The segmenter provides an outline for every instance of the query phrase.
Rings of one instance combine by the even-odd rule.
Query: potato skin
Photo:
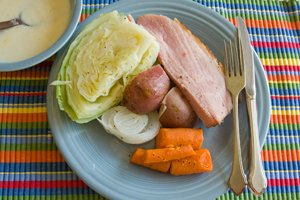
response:
[[[164,97],[167,93],[170,87],[170,80],[166,73],[160,65],[157,65],[137,75],[125,89],[124,95],[122,103],[123,105],[133,112],[137,114],[145,114],[153,111],[158,109]]]
[[[197,116],[190,105],[181,92],[177,87],[173,87],[168,93],[165,97],[162,103],[160,110],[160,119],[159,119],[162,126],[162,127],[171,128],[190,128],[195,126],[197,120]]]

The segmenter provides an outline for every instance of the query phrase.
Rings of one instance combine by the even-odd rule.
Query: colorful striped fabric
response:
[[[256,198],[247,190],[239,197],[235,197],[231,191],[218,198],[221,200],[230,199],[300,199],[300,18],[300,1],[294,0],[198,0],[197,2],[214,10],[222,15],[235,24],[235,17],[239,15],[246,19],[247,26],[250,33],[252,44],[260,58],[268,78],[271,95],[272,113],[269,132],[261,155],[263,159],[269,186],[262,197]],[[70,170],[54,144],[53,138],[48,126],[46,110],[46,96],[47,78],[54,58],[26,70],[14,72],[0,73],[0,199],[85,199],[102,199],[101,195],[97,194],[87,186]],[[89,15],[102,7],[114,2],[106,0],[84,0],[82,21]]]

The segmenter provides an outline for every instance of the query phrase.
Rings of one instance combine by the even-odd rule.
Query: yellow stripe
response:
[[[0,108],[0,113],[46,113],[47,110],[46,107],[37,107],[33,108]]]
[[[282,59],[262,59],[264,58],[260,59],[263,65],[285,65],[296,66],[300,66],[300,59],[294,59],[290,58]]]
[[[73,174],[73,172],[71,171],[62,171],[58,172],[0,172],[1,175],[23,175],[38,174],[40,175],[43,174],[49,175],[54,174]]]
[[[275,115],[300,115],[300,111],[298,110],[272,110],[272,114]]]
[[[53,137],[52,134],[46,134],[48,135],[44,134],[37,134],[35,135],[0,135],[0,138],[14,138],[12,137],[17,138],[28,138],[43,137]]]
[[[295,84],[300,83],[300,81],[294,81],[287,80],[283,81],[268,81],[268,83],[281,84],[287,84],[285,83]]]

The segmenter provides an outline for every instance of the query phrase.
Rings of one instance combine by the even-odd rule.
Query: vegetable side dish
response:
[[[70,46],[62,64],[57,81],[51,84],[56,85],[56,95],[60,109],[66,112],[72,120],[78,123],[86,123],[96,118],[108,132],[124,142],[131,144],[142,144],[155,138],[156,147],[152,149],[137,148],[130,159],[131,163],[174,175],[183,175],[213,171],[213,166],[209,150],[201,148],[203,141],[203,130],[194,128],[199,117],[207,128],[221,123],[232,107],[229,93],[227,92],[221,65],[207,47],[182,24],[177,19],[172,20],[164,16],[151,14],[140,16],[136,23],[132,16],[126,16],[114,11],[100,16],[85,27]]]
[[[60,109],[65,111],[74,122],[81,123],[85,123],[95,119],[100,116],[110,108],[120,103],[123,97],[123,92],[125,87],[135,75],[151,67],[156,60],[159,50],[159,46],[154,37],[142,27],[129,21],[127,17],[115,11],[100,16],[85,27],[70,46],[62,64],[58,77],[58,81],[52,84],[56,84],[56,95]]]

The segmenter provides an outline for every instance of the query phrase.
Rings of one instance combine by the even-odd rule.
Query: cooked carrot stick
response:
[[[212,171],[213,167],[213,166],[210,153],[208,149],[199,149],[201,150],[196,150],[196,155],[181,159],[172,161],[171,166],[170,173],[173,175],[184,175],[197,173],[208,172]]]
[[[132,156],[130,161],[135,164],[147,167],[158,171],[165,172],[165,173],[169,171],[170,166],[171,162],[164,162],[160,163],[146,164],[144,163],[145,155],[145,150],[141,148],[137,148],[133,155]]]
[[[156,137],[156,148],[161,148],[174,147],[184,145],[188,145],[190,144],[193,148],[195,150],[199,149],[201,147],[203,140],[203,134],[202,129],[184,128],[161,128],[157,136]]]
[[[145,158],[144,163],[152,163],[167,162],[173,160],[191,156],[196,154],[191,145],[187,145],[185,146],[181,146],[172,148],[154,149],[149,149],[145,151]]]

